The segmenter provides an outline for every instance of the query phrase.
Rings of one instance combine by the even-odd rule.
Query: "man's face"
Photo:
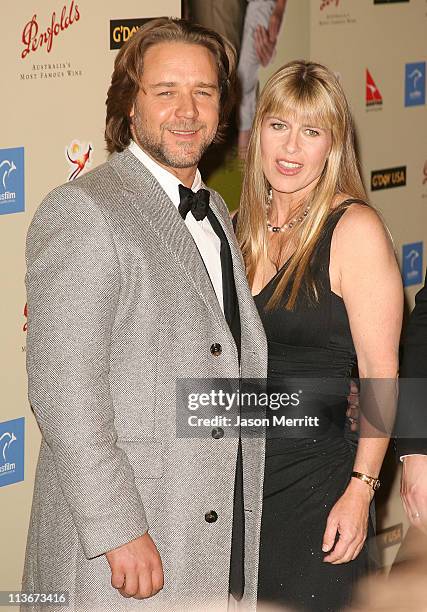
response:
[[[211,52],[203,46],[184,43],[167,42],[157,44],[147,50],[144,57],[143,73],[140,88],[131,112],[133,138],[151,157],[168,169],[195,168],[216,134],[219,118],[219,98],[218,75],[215,60]]]

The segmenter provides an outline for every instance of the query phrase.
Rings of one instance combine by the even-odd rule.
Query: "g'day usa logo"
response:
[[[136,19],[112,20],[110,22],[110,50],[120,49],[123,44],[143,25],[148,22],[151,18],[140,18]]]
[[[25,208],[24,179],[24,147],[0,149],[0,214],[7,214],[19,212],[23,212]]]
[[[405,67],[405,106],[407,107],[411,106],[424,105],[426,100],[426,62],[417,62],[415,63],[408,63]]]
[[[25,422],[24,417],[0,423],[0,486],[4,486],[25,480],[24,479],[24,451],[25,429]]]
[[[404,186],[406,185],[406,165],[401,167],[398,167],[373,171],[371,173],[371,190],[374,191]]]

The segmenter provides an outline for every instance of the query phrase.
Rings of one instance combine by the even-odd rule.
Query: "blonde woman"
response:
[[[356,452],[343,436],[350,374],[357,364],[360,379],[396,379],[398,367],[398,349],[403,303],[401,279],[389,235],[377,213],[368,204],[356,162],[350,113],[342,88],[331,71],[313,62],[295,61],[284,66],[270,78],[260,97],[250,140],[240,208],[235,225],[252,291],[269,340],[269,366],[268,383],[271,390],[293,392],[298,400],[285,407],[283,414],[292,418],[293,427],[270,426],[267,434],[263,513],[259,565],[259,600],[318,612],[340,610],[350,601],[353,583],[370,569],[366,535],[373,532],[369,511],[388,441],[387,435],[360,436]],[[363,412],[360,425],[363,432]]]

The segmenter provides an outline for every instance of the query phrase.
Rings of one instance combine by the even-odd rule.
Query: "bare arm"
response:
[[[390,238],[376,212],[366,207],[354,206],[344,214],[335,231],[331,249],[331,281],[334,289],[344,300],[357,355],[361,385],[360,438],[354,465],[354,470],[374,477],[378,476],[389,441],[396,400],[396,380],[398,372],[398,348],[402,321],[403,301],[402,282]],[[333,552],[324,559],[331,563],[342,563],[353,559],[359,554],[366,536],[369,507],[373,492],[369,485],[353,477],[345,492],[330,513],[325,533],[323,550],[328,551],[332,548],[337,530],[340,534],[340,539]]]

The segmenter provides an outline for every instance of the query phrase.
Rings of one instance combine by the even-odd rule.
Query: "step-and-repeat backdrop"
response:
[[[2,34],[0,40],[1,73],[0,98],[1,118],[0,141],[0,258],[1,262],[0,319],[0,394],[0,590],[19,589],[31,501],[34,475],[40,439],[38,428],[27,401],[25,361],[26,327],[25,263],[24,256],[25,235],[35,209],[46,194],[57,185],[73,179],[104,161],[106,156],[104,133],[106,95],[117,50],[147,18],[166,15],[181,16],[180,0],[33,0],[3,0],[0,4],[0,21]]]
[[[408,312],[413,308],[415,294],[422,286],[426,264],[424,244],[427,239],[427,136],[426,77],[427,45],[427,0],[288,0],[277,45],[277,53],[270,65],[260,69],[260,86],[272,72],[286,61],[303,56],[327,65],[338,75],[349,100],[357,131],[357,142],[364,182],[370,202],[381,212],[391,232],[402,273]],[[383,486],[376,495],[379,532],[378,541],[385,567],[392,563],[408,526],[399,497],[400,474],[393,455],[389,452],[382,473]]]
[[[0,5],[2,71],[0,94],[1,123],[0,142],[0,245],[1,271],[0,330],[1,345],[0,364],[1,397],[0,428],[0,590],[19,589],[36,461],[40,436],[27,400],[25,364],[26,314],[24,245],[26,230],[37,206],[50,188],[73,179],[106,160],[103,136],[106,94],[116,51],[148,17],[182,14],[180,0],[107,0],[24,0],[20,2],[5,0]],[[251,119],[251,98],[272,72],[284,62],[297,58],[309,58],[325,63],[338,73],[351,104],[356,124],[364,179],[371,202],[381,211],[393,235],[407,294],[409,309],[422,282],[424,268],[423,245],[427,235],[427,140],[426,78],[427,0],[184,0],[182,9],[186,15],[226,34],[240,50],[239,72],[244,94],[227,147],[212,156],[208,182],[224,195],[232,208],[237,205],[245,145],[245,127]],[[391,459],[383,473],[387,485],[379,506],[381,534],[378,538],[386,567],[392,561],[407,525],[398,496],[398,474]],[[270,44],[261,49],[254,36],[258,25],[270,34]],[[278,26],[277,36],[271,25],[273,12]]]

